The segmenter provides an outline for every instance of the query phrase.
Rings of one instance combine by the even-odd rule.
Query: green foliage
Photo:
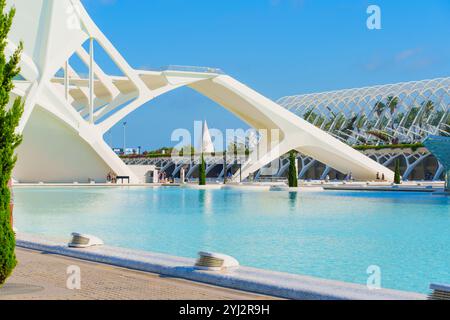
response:
[[[179,156],[182,157],[190,157],[194,155],[195,155],[196,151],[194,147],[190,145],[189,145],[182,147],[180,151],[179,152]],[[172,153],[176,153],[175,150],[172,150]]]
[[[344,131],[348,133],[350,133],[355,129],[355,125],[358,118],[359,117],[355,115],[350,119],[349,120],[346,124]]]
[[[389,142],[390,141],[390,137],[389,136],[386,132],[378,130],[371,130],[367,132],[368,134],[373,136],[385,142]]]
[[[23,104],[21,99],[16,99],[9,109],[10,93],[14,86],[13,79],[19,75],[20,70],[18,66],[23,46],[21,43],[8,62],[4,53],[7,42],[7,36],[10,30],[15,13],[14,8],[5,13],[6,0],[0,0],[0,80],[1,84],[0,89],[0,286],[4,284],[6,280],[11,274],[17,263],[14,251],[15,249],[15,238],[10,221],[9,213],[10,193],[8,186],[8,182],[11,178],[12,171],[17,159],[14,153],[15,150],[20,144],[23,138],[15,132],[23,112]]]
[[[417,107],[411,107],[407,116],[404,126],[405,128],[409,128],[413,125],[415,120],[419,113],[420,109]]]
[[[354,146],[354,149],[361,151],[370,150],[374,150],[395,149],[412,149],[412,151],[416,151],[417,149],[425,147],[423,144],[419,143],[420,144],[406,144],[390,145],[392,144],[384,145],[377,145],[379,146],[373,145],[366,145]]]
[[[399,99],[398,97],[390,96],[387,99],[387,106],[389,109],[392,116],[395,112],[397,108],[399,103]]]
[[[395,163],[395,170],[394,183],[399,185],[400,183],[401,185],[401,176],[400,165],[400,161],[398,158]]]
[[[169,153],[170,154],[158,154],[148,153],[144,156],[151,159],[158,158],[169,158],[173,155]],[[180,154],[180,156],[183,156],[183,154]]]
[[[379,118],[384,113],[386,109],[386,105],[381,101],[380,101],[376,103],[374,107],[374,111],[377,115]]]
[[[204,157],[204,155],[202,152],[201,161],[201,162],[199,170],[199,185],[202,186],[206,185],[206,165]]]
[[[303,117],[304,119],[312,124],[313,124],[318,127],[321,127],[322,125],[326,120],[326,118],[314,112],[314,108],[313,108],[309,110],[303,115]]]
[[[435,106],[433,101],[429,100],[425,101],[421,104],[422,108],[422,113],[420,117],[419,124],[419,126],[423,126],[427,121],[428,119],[432,114],[435,110]]]
[[[288,179],[289,183],[289,187],[294,188],[298,187],[298,176],[296,164],[296,156],[294,151],[292,151],[290,152],[289,161],[290,161],[289,168]]]
[[[336,119],[335,122],[334,130],[342,128],[342,127],[347,120],[345,115],[343,114],[339,114]]]
[[[243,156],[249,156],[250,154],[250,150],[248,146],[244,143],[240,142],[237,143],[235,142],[228,144],[227,151],[228,153],[233,155],[234,157]]]

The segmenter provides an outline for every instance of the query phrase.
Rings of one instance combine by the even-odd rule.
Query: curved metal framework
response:
[[[440,78],[436,79],[410,82],[325,92],[283,97],[277,103],[337,138],[351,145],[397,143],[410,143],[421,142],[429,135],[450,135],[450,116],[449,112],[450,100],[450,78]]]

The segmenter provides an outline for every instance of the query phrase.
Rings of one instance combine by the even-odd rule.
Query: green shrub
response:
[[[206,165],[203,153],[201,157],[201,162],[199,170],[199,185],[203,186],[206,185]]]
[[[395,170],[394,183],[399,185],[400,183],[401,185],[401,176],[400,161],[398,158],[395,162]]]
[[[0,75],[1,79],[0,96],[0,286],[4,284],[6,280],[11,274],[17,263],[14,251],[15,249],[15,238],[10,221],[9,206],[11,194],[8,186],[8,182],[11,178],[12,171],[16,161],[15,150],[22,141],[22,137],[15,132],[23,112],[23,104],[20,98],[15,100],[11,108],[7,109],[10,98],[10,93],[13,88],[13,78],[19,74],[20,70],[18,66],[22,49],[22,43],[7,62],[4,51],[7,43],[7,36],[10,30],[15,13],[14,7],[9,12],[5,13],[6,0],[0,0],[0,8],[1,12],[0,19]]]
[[[291,150],[289,160],[290,161],[288,177],[289,183],[289,187],[294,188],[298,187],[298,176],[296,164],[296,159],[295,152]]]
[[[364,145],[354,146],[354,149],[361,151],[370,150],[374,150],[395,149],[412,149],[412,151],[415,151],[420,148],[425,147],[423,144],[419,143],[415,144],[399,144],[393,145],[389,144],[385,145],[377,145],[379,146],[372,145]]]

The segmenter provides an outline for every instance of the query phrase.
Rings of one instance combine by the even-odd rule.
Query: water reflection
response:
[[[289,209],[294,212],[295,211],[297,210],[298,195],[297,191],[292,191],[294,192],[289,192]]]
[[[213,201],[213,192],[209,190],[199,190],[198,197],[198,204],[200,209],[204,214],[211,215],[213,214],[213,205],[212,207]]]

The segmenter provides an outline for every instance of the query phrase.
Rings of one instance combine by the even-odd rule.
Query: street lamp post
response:
[[[239,166],[240,179],[240,183],[242,183],[242,164],[240,161]]]
[[[126,128],[127,122],[123,122],[123,153],[125,156],[126,152]]]

